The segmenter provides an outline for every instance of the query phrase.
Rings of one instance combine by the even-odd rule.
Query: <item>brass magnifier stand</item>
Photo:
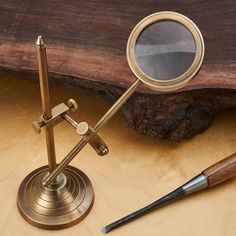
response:
[[[83,172],[76,168],[68,165],[47,187],[43,185],[44,178],[56,168],[56,159],[54,141],[53,127],[64,119],[74,125],[76,123],[67,113],[72,110],[76,110],[77,105],[73,100],[69,100],[68,106],[62,103],[55,107],[51,111],[48,81],[47,63],[46,52],[46,48],[43,40],[40,35],[36,43],[38,61],[40,85],[43,115],[40,118],[40,122],[33,122],[33,128],[39,134],[43,126],[45,128],[48,162],[48,166],[44,166],[37,169],[30,173],[22,182],[19,189],[17,202],[20,213],[28,222],[40,228],[49,229],[57,229],[66,228],[78,223],[89,213],[93,203],[94,195],[92,185],[88,177]]]
[[[140,80],[136,80],[133,84],[98,122],[92,129],[86,122],[77,123],[69,114],[70,111],[74,111],[78,108],[76,102],[72,99],[68,100],[68,105],[62,103],[56,106],[51,109],[49,93],[46,48],[43,39],[39,36],[36,43],[39,71],[40,87],[43,113],[38,122],[33,122],[32,127],[36,133],[40,133],[42,128],[45,128],[48,159],[48,166],[41,167],[35,170],[25,177],[19,188],[17,202],[20,213],[28,222],[40,228],[49,229],[60,229],[70,227],[81,221],[89,212],[93,203],[94,195],[92,185],[88,177],[83,172],[76,168],[68,165],[71,160],[80,152],[84,146],[88,143],[94,148],[98,155],[103,156],[108,153],[108,147],[97,133],[108,121],[134,92],[138,85],[142,83]],[[64,120],[70,124],[82,138],[80,142],[76,145],[64,159],[60,165],[56,165],[56,160],[54,142],[53,127]]]
[[[77,123],[68,113],[77,110],[77,103],[72,99],[68,100],[68,105],[62,103],[56,106],[51,109],[50,104],[47,69],[46,49],[42,38],[40,35],[36,43],[38,59],[40,85],[43,113],[38,122],[33,122],[33,129],[39,134],[42,128],[45,129],[48,159],[48,166],[44,166],[37,169],[30,173],[22,182],[19,189],[17,202],[19,210],[23,217],[30,223],[38,227],[48,229],[60,229],[69,227],[81,221],[89,212],[92,206],[94,197],[92,185],[89,179],[83,172],[76,168],[68,165],[83,148],[88,142],[98,155],[103,156],[108,153],[108,147],[97,133],[113,116],[135,91],[139,85],[143,83],[152,88],[161,91],[172,91],[182,87],[196,75],[202,63],[204,52],[204,43],[200,32],[196,25],[188,18],[180,14],[173,12],[160,12],[148,16],[138,23],[131,33],[127,45],[127,58],[130,67],[137,79],[133,83],[98,122],[92,129],[86,122]],[[175,71],[176,77],[171,77],[166,79],[152,78],[139,67],[139,58],[136,54],[136,43],[139,42],[139,36],[143,34],[145,39],[145,31],[154,25],[154,30],[163,31],[162,24],[167,24],[164,28],[168,28],[172,25],[177,32],[168,31],[169,36],[178,41],[176,38],[178,31],[186,38],[188,43],[188,48],[186,49],[184,44],[177,44],[185,52],[191,55],[190,60],[178,76],[179,70]],[[78,143],[66,156],[59,165],[56,165],[56,160],[54,142],[53,127],[63,121],[67,121],[76,131],[82,138]],[[160,44],[155,50],[162,55],[165,50],[169,53],[169,47],[162,48]],[[167,64],[167,68],[162,69],[165,73],[172,69]],[[153,53],[153,48],[143,51],[146,53]],[[173,44],[170,48],[173,51]]]

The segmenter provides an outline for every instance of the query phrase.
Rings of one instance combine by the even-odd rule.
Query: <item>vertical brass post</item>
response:
[[[49,91],[48,80],[47,59],[46,54],[46,48],[42,36],[39,36],[36,42],[37,54],[38,65],[39,73],[40,86],[41,98],[42,104],[43,116],[45,119],[49,119],[52,117],[51,110]],[[56,159],[55,152],[54,137],[53,128],[49,127],[45,127],[46,140],[47,150],[48,160],[49,172],[51,173],[56,167]]]
[[[56,159],[55,152],[53,126],[47,125],[55,115],[54,111],[55,107],[51,110],[50,103],[47,67],[46,48],[43,40],[41,36],[39,36],[36,42],[38,65],[43,115],[43,119],[45,130],[47,147],[48,161],[48,165],[43,166],[33,171],[24,178],[19,188],[17,202],[18,208],[22,216],[31,224],[37,227],[49,230],[56,230],[70,227],[78,223],[85,218],[92,208],[94,197],[93,188],[90,180],[83,172],[76,168],[68,165],[63,171],[48,189],[48,187],[43,185],[43,180],[48,174],[48,170],[51,174],[56,167]],[[65,105],[66,110],[73,109],[74,106],[70,108]]]

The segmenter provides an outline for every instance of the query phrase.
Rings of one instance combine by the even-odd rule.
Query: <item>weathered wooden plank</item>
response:
[[[166,10],[176,11],[186,15],[190,18],[199,26],[205,39],[206,51],[202,69],[195,80],[180,92],[172,94],[159,94],[155,91],[141,87],[136,95],[130,99],[124,108],[127,124],[135,128],[140,132],[154,136],[168,138],[177,140],[191,136],[206,129],[211,123],[215,114],[223,110],[236,107],[236,65],[235,61],[236,51],[235,39],[236,35],[236,26],[235,1],[224,0],[220,1],[158,0],[132,0],[128,1],[118,0],[98,0],[84,1],[78,0],[56,1],[2,0],[0,4],[0,72],[14,73],[20,71],[25,74],[37,71],[35,47],[34,43],[38,35],[43,35],[47,43],[48,58],[51,77],[55,79],[60,83],[68,83],[91,88],[97,91],[102,91],[110,95],[115,99],[120,95],[123,90],[133,82],[132,74],[129,69],[125,55],[126,42],[131,31],[138,21],[151,13]]]

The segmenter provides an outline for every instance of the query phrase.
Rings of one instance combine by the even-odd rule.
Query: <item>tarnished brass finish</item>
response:
[[[70,116],[66,113],[64,114],[63,115],[64,120],[66,120],[70,125],[76,129],[78,125],[78,123]]]
[[[19,189],[17,202],[20,213],[29,223],[40,228],[49,229],[63,229],[74,225],[81,221],[89,212],[92,206],[94,197],[92,185],[87,176],[81,171],[68,165],[47,187],[43,184],[45,179],[56,166],[56,162],[54,142],[53,127],[67,118],[73,121],[77,128],[78,123],[71,118],[67,113],[71,110],[75,111],[78,107],[76,102],[71,98],[68,102],[68,106],[63,103],[56,106],[51,110],[50,105],[47,70],[46,49],[42,38],[40,35],[36,43],[37,47],[41,95],[42,100],[43,114],[40,118],[39,122],[33,122],[32,126],[37,133],[41,133],[41,128],[45,128],[48,157],[48,165],[37,169],[30,173],[22,182]]]
[[[67,166],[62,173],[58,175],[56,183],[51,185],[48,187],[43,186],[43,180],[49,171],[48,166],[44,166],[35,170],[28,175],[21,184],[19,189],[17,202],[20,213],[29,223],[37,227],[47,229],[61,229],[70,227],[80,222],[89,212],[93,204],[94,196],[92,185],[89,179],[83,172],[72,166]]]
[[[199,70],[203,60],[204,54],[204,43],[202,35],[200,31],[196,25],[190,19],[183,15],[175,12],[165,11],[161,12],[158,12],[148,16],[139,22],[132,31],[128,40],[126,52],[128,63],[131,69],[135,76],[148,86],[155,90],[166,92],[173,91],[181,88],[194,77]],[[169,80],[154,79],[149,76],[142,71],[138,65],[136,59],[135,52],[136,42],[141,32],[147,27],[151,25],[161,21],[172,21],[177,22],[185,26],[191,33],[195,41],[196,51],[194,61],[190,67],[187,71],[177,78]]]
[[[40,88],[42,104],[43,115],[45,116],[45,119],[50,119],[51,117],[50,97],[49,92],[48,77],[47,60],[45,43],[44,42],[42,36],[39,36],[36,42],[37,56],[38,62],[39,76],[40,84]]]
[[[41,115],[38,122],[36,121],[33,122],[32,125],[33,130],[37,133],[41,133],[41,128],[49,127],[53,127],[60,123],[60,122],[64,121],[64,119],[68,121],[68,119],[73,120],[72,118],[67,118],[70,116],[67,114],[70,110],[75,111],[78,109],[78,106],[75,100],[73,99],[69,99],[68,102],[68,107],[66,104],[62,103],[52,108],[51,113],[51,118],[47,119],[45,119],[45,116]],[[77,125],[78,123],[74,121]],[[75,128],[77,127],[75,126],[74,126]]]
[[[44,119],[48,120],[52,117],[51,110],[49,91],[48,80],[47,59],[46,54],[46,49],[45,44],[42,37],[40,36],[39,36],[36,42],[37,53],[38,63],[39,72],[40,88],[42,104],[43,115]],[[53,128],[50,127],[46,127],[45,131],[46,139],[47,152],[48,156],[48,160],[49,172],[51,173],[56,167],[56,159],[55,150],[54,139]]]
[[[69,108],[73,111],[76,111],[78,109],[78,105],[74,99],[70,99],[68,100],[68,104]]]
[[[142,82],[154,89],[161,91],[172,91],[178,89],[182,87],[195,76],[199,69],[202,63],[204,55],[204,42],[201,33],[196,25],[188,18],[178,13],[174,12],[164,11],[166,12],[160,12],[150,15],[142,20],[132,31],[127,44],[127,59],[131,69],[137,79],[117,101],[108,111],[97,123],[93,128],[93,131],[96,133],[104,126],[117,111],[128,99],[132,95],[136,89]],[[174,21],[184,25],[191,33],[195,41],[196,49],[195,57],[192,64],[188,70],[184,74],[177,78],[165,81],[157,80],[150,77],[143,73],[139,67],[136,61],[135,56],[135,49],[136,41],[138,37],[144,28],[156,22],[165,20]],[[68,154],[46,179],[44,184],[46,185],[50,184],[63,169],[63,168],[67,166],[83,148],[89,141],[84,137]]]
[[[90,131],[90,128],[87,122],[83,122],[79,123],[76,129],[76,131],[79,135],[83,136],[88,139],[89,139],[89,138],[91,134],[89,131]]]
[[[102,156],[108,154],[108,147],[97,133],[112,117],[118,110],[129,98],[135,91],[138,86],[143,82],[152,88],[162,91],[171,91],[180,88],[196,74],[202,62],[204,53],[204,43],[200,32],[192,21],[180,14],[172,12],[160,12],[147,17],[136,26],[132,32],[127,45],[127,56],[130,67],[137,79],[115,103],[97,123],[92,129],[86,122],[77,123],[68,113],[70,110],[75,111],[78,107],[77,103],[71,99],[68,102],[68,106],[63,103],[55,107],[51,111],[50,106],[47,72],[46,50],[41,36],[37,41],[38,60],[40,76],[40,84],[42,100],[43,114],[38,122],[33,122],[33,128],[39,134],[43,126],[45,128],[47,144],[49,166],[42,167],[32,172],[25,178],[20,187],[18,195],[18,206],[21,213],[26,220],[37,227],[48,229],[57,229],[69,227],[79,222],[88,214],[93,202],[93,192],[91,183],[85,174],[79,170],[68,165],[85,146],[88,142],[94,148],[98,155]],[[138,66],[135,60],[134,50],[136,41],[140,33],[146,27],[151,24],[163,20],[171,20],[176,21],[186,26],[193,35],[196,46],[196,53],[194,61],[188,70],[181,76],[170,81],[154,80],[143,73]],[[72,126],[82,138],[79,142],[67,155],[57,167],[56,164],[53,131],[53,127],[65,119]]]
[[[80,122],[82,123],[79,123],[76,129],[77,133],[85,138],[96,152],[97,152],[98,155],[103,156],[108,154],[109,150],[106,144],[105,143],[97,133],[85,122]]]
[[[93,128],[94,132],[98,132],[112,117],[119,109],[128,99],[135,91],[138,86],[142,83],[138,78],[125,92],[113,105],[108,111],[97,123]],[[84,147],[88,142],[89,141],[85,139],[87,138],[82,138],[79,142],[67,155],[50,175],[45,179],[44,183],[45,185],[49,185],[64,168],[72,161],[75,157]]]
[[[63,103],[60,104],[52,108],[51,117],[50,119],[45,119],[42,115],[40,118],[39,122],[34,121],[32,124],[33,129],[36,133],[40,133],[41,132],[41,128],[48,128],[48,129],[53,127],[65,120],[73,127],[74,127],[79,135],[84,137],[92,147],[97,153],[98,155],[102,156],[107,155],[109,151],[107,146],[105,143],[97,133],[85,122],[78,123],[67,113],[71,110],[75,111],[78,107],[77,103],[72,99],[71,98],[68,102],[68,106]]]
[[[44,115],[40,116],[38,123],[37,121],[34,121],[32,124],[33,129],[36,133],[40,133],[42,131],[38,131],[42,128],[51,128],[55,126],[61,122],[65,120],[64,119],[63,115],[67,113],[70,109],[68,106],[63,103],[60,104],[52,108],[51,114],[52,114],[50,119],[45,119]]]
[[[96,133],[94,131],[86,122],[77,123],[73,118],[66,113],[61,116],[71,125],[71,126],[75,128],[77,133],[81,136],[85,138],[86,140],[97,153],[98,155],[103,156],[108,154],[109,150],[107,146],[100,136]]]

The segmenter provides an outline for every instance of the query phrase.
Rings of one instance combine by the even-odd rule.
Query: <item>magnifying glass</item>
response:
[[[196,75],[202,63],[204,55],[204,45],[203,38],[197,26],[188,18],[178,13],[172,12],[160,12],[148,16],[138,23],[131,33],[127,45],[127,59],[130,67],[135,76],[149,87],[155,90],[167,92],[181,88]]]
[[[46,54],[44,43],[42,43],[42,38],[39,37],[37,41],[38,60],[41,88],[42,104],[46,113],[41,118],[40,122],[33,122],[34,131],[40,132],[41,127],[45,127],[48,153],[52,154],[55,153],[52,131],[52,127],[65,120],[73,126],[82,138],[78,143],[65,157],[60,164],[56,165],[55,155],[48,155],[48,159],[49,165],[37,169],[29,174],[24,180],[19,188],[18,199],[18,207],[22,215],[32,224],[42,228],[53,229],[65,228],[73,225],[83,219],[91,208],[93,201],[93,191],[91,183],[87,176],[79,170],[68,165],[74,158],[85,146],[88,142],[93,147],[98,154],[102,156],[108,154],[108,147],[97,133],[104,126],[135,91],[139,85],[143,84],[152,89],[162,92],[167,92],[174,91],[181,88],[195,76],[199,70],[203,60],[204,54],[204,45],[203,38],[198,28],[190,19],[178,13],[165,11],[167,12],[159,12],[146,17],[136,25],[130,35],[127,45],[127,58],[130,68],[137,79],[113,105],[94,127],[90,127],[86,122],[77,123],[67,112],[78,106],[71,99],[67,106],[63,103],[53,108],[51,113],[48,88]],[[69,191],[68,194],[72,200],[73,204],[67,202],[61,190],[62,186],[72,186],[76,189],[80,188],[77,195]],[[53,197],[49,208],[47,200],[42,200],[41,195],[49,192]],[[63,211],[58,210],[58,200],[63,206]],[[31,194],[32,190],[36,193],[32,204]],[[33,211],[29,210],[28,204],[31,204]],[[60,217],[58,217],[58,211],[60,211]],[[82,198],[79,194],[84,194]],[[43,119],[44,116],[49,119]],[[76,179],[76,185],[74,179]]]

